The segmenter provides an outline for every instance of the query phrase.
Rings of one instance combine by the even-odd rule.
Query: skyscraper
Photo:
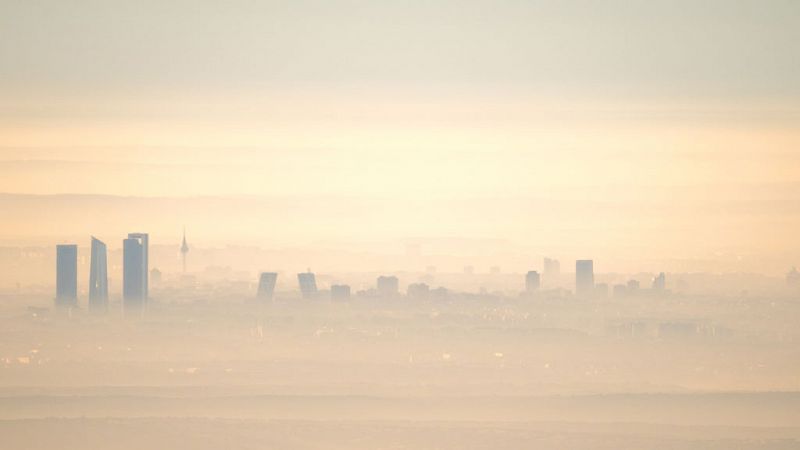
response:
[[[399,279],[395,276],[379,276],[377,279],[376,286],[378,294],[382,297],[394,297],[398,295],[399,291]]]
[[[134,239],[139,241],[141,248],[141,280],[142,300],[146,302],[149,295],[149,235],[146,233],[128,233],[128,239]]]
[[[57,306],[64,307],[73,307],[77,306],[77,245],[69,244],[64,245],[57,245],[56,266],[56,297],[55,302]]]
[[[317,288],[315,278],[315,274],[311,272],[304,273],[297,273],[298,281],[302,296],[305,299],[311,299],[316,297],[317,293]]]
[[[593,295],[594,287],[593,260],[576,260],[576,295],[580,297],[589,297]]]
[[[148,276],[147,263],[147,234],[142,237],[139,235],[129,234],[129,237],[123,241],[123,305],[126,312],[131,312],[140,311],[146,302],[147,296],[147,280]]]
[[[91,253],[89,285],[89,309],[93,311],[106,311],[108,304],[107,265],[107,246],[101,241],[92,236],[91,241]]]
[[[271,301],[273,297],[275,287],[278,274],[274,272],[262,272],[260,275],[257,293],[257,299],[264,301]]]
[[[526,292],[529,293],[533,293],[537,291],[540,287],[541,281],[539,273],[536,271],[528,271],[525,278]]]

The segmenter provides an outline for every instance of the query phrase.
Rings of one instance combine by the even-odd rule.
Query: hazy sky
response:
[[[576,245],[563,230],[580,229],[579,243],[609,246],[669,238],[657,251],[663,257],[682,255],[711,238],[716,248],[735,247],[766,253],[799,248],[800,217],[800,1],[440,1],[436,2],[354,1],[151,1],[4,1],[0,7],[0,192],[19,194],[97,194],[127,196],[254,196],[302,198],[310,204],[322,203],[319,220],[332,226],[291,223],[291,229],[308,240],[366,234],[377,239],[427,235],[507,238],[522,244]],[[383,199],[391,214],[374,214],[362,221],[339,218],[365,198]],[[201,229],[210,240],[224,234],[227,219],[210,213]],[[27,224],[9,221],[0,226],[3,237],[26,235]],[[164,225],[164,217],[136,225],[155,228]],[[254,237],[260,231],[256,222],[245,227]]]

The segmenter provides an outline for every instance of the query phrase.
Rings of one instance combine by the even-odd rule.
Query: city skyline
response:
[[[128,238],[123,240],[122,297],[126,309],[142,312],[149,297],[149,233],[129,233]],[[74,244],[60,244],[56,246],[57,252],[56,283],[56,305],[74,307],[79,305],[77,274],[78,246]],[[107,253],[105,244],[91,235],[91,260],[88,295],[88,308],[96,312],[108,311],[108,297]],[[609,297],[609,287],[607,283],[595,284],[594,260],[576,260],[575,280],[573,294],[577,299],[604,299]],[[356,294],[390,299],[401,295],[400,279],[395,275],[379,275],[376,280],[374,290],[360,291]],[[323,298],[316,281],[316,274],[309,270],[297,274],[298,290],[304,300]],[[258,300],[268,302],[273,300],[279,272],[260,272],[255,295]],[[524,286],[520,294],[539,296],[541,285],[541,276],[538,271],[531,270],[524,273]],[[427,299],[431,288],[426,282],[408,282],[404,296],[411,299]],[[639,294],[639,281],[629,279],[626,285],[614,285],[611,293],[614,299]],[[333,282],[327,292],[329,300],[341,301],[350,299],[351,293],[350,285]],[[657,294],[668,293],[665,272],[660,272],[652,278],[650,291]],[[551,278],[560,276],[560,260],[544,256],[543,267]],[[186,276],[185,256],[187,247],[184,235],[180,248],[182,266],[181,273]],[[556,294],[562,296],[563,285],[554,290],[552,278],[550,289],[542,290],[549,296]],[[500,267],[492,266],[488,273],[500,275]],[[786,275],[787,283],[791,285],[795,268]],[[465,276],[474,276],[473,266],[468,266],[469,272],[465,267]],[[161,283],[161,271],[155,266],[152,271],[158,271],[158,282]],[[444,285],[437,289],[447,289]]]
[[[0,1],[0,449],[5,450],[413,449],[418,450],[796,450],[800,448],[800,67],[800,0],[81,0]]]

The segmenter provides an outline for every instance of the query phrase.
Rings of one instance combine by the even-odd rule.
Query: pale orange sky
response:
[[[209,196],[298,199],[312,206],[307,220],[293,210],[190,213],[197,240],[252,240],[275,246],[326,240],[388,240],[419,236],[502,238],[533,248],[586,248],[612,259],[616,247],[660,257],[700,257],[723,250],[792,260],[800,227],[800,57],[798,53],[800,5],[778,0],[769,2],[685,2],[682,6],[609,2],[604,9],[593,2],[444,2],[398,5],[388,2],[323,2],[145,3],[138,7],[112,2],[67,7],[59,2],[11,5],[0,19],[0,192],[23,195],[77,194],[159,198]],[[81,227],[19,221],[6,220],[0,227],[2,239],[79,233]],[[154,216],[135,227],[172,235],[185,218]],[[108,228],[85,233],[118,232],[125,222],[111,216]],[[7,209],[18,213],[26,201],[14,199]],[[268,223],[270,238],[260,236]]]

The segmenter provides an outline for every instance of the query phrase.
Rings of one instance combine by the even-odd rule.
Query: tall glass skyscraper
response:
[[[106,311],[108,306],[107,262],[107,246],[101,241],[92,236],[91,245],[91,257],[90,268],[89,291],[89,309],[95,311]]]
[[[146,303],[149,296],[149,234],[145,233],[128,233],[128,239],[137,239],[140,243],[142,247],[142,264],[143,266],[142,273],[143,298]]]
[[[145,305],[148,295],[148,235],[141,233],[131,233],[123,242],[123,304],[126,311],[140,310]]]
[[[588,297],[593,295],[594,287],[593,260],[576,260],[576,295],[580,297]]]
[[[55,302],[57,306],[72,307],[77,306],[77,245],[70,244],[56,246],[56,295]]]

